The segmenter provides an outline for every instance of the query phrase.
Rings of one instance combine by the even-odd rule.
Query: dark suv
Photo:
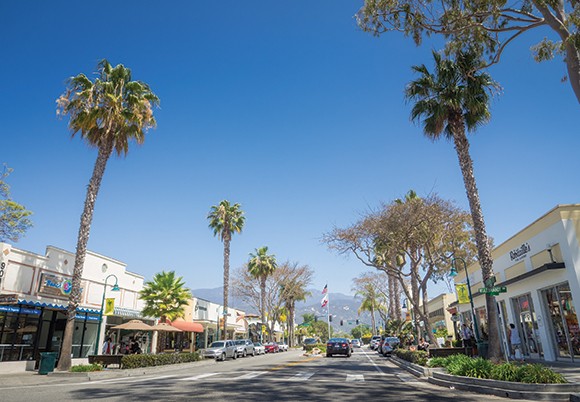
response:
[[[332,338],[328,340],[326,347],[326,356],[331,357],[336,354],[345,355],[350,358],[352,353],[350,344],[348,339],[344,338]]]

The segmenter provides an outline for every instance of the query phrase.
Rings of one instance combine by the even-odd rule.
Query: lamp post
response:
[[[99,350],[100,344],[99,346],[101,328],[103,317],[103,311],[106,293],[106,290],[108,279],[112,277],[115,279],[115,283],[112,287],[111,291],[120,291],[118,284],[118,278],[113,274],[109,274],[111,275],[107,276],[104,282],[104,288],[102,298],[101,309],[100,309],[98,329],[96,342],[95,347],[95,355],[99,355]]]
[[[465,260],[462,258],[456,257],[452,259],[452,267],[449,274],[450,277],[454,277],[458,275],[456,267],[456,259],[462,262],[466,276],[466,280],[467,284],[468,292],[471,308],[472,317],[476,342],[479,342],[480,338],[479,334],[475,308],[474,305],[470,282],[466,264]]]

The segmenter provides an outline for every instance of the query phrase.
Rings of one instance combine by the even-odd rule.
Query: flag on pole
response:
[[[326,284],[322,291],[323,296],[324,295],[326,294],[328,290],[327,288],[327,284]]]
[[[470,302],[469,294],[467,286],[467,284],[455,284],[457,294],[458,298],[458,303],[461,304],[465,304]]]
[[[323,308],[327,306],[328,302],[328,296],[326,293],[325,295],[321,301],[321,307]]]
[[[103,315],[107,316],[112,315],[114,314],[115,302],[115,298],[106,298],[105,306],[105,310],[103,314]]]

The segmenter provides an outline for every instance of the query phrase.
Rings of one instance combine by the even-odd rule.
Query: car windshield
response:
[[[235,341],[235,344],[238,345],[244,345],[245,343],[246,342],[242,340],[239,340]]]
[[[306,338],[304,341],[305,344],[316,343],[316,339],[312,338]]]
[[[254,345],[255,346],[261,346],[263,345],[259,342],[255,342]]]
[[[224,342],[213,342],[210,346],[211,348],[215,348],[224,347]]]
[[[347,339],[345,338],[332,338],[327,342],[340,343],[346,343],[347,341]]]

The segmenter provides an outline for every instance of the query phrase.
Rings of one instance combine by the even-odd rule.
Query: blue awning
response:
[[[19,299],[17,304],[38,307],[42,307],[56,309],[66,310],[68,306],[56,304],[50,303],[43,303],[36,301],[30,301],[22,299]],[[88,313],[99,314],[101,310],[97,309],[88,308],[82,307],[77,307],[76,312]]]

